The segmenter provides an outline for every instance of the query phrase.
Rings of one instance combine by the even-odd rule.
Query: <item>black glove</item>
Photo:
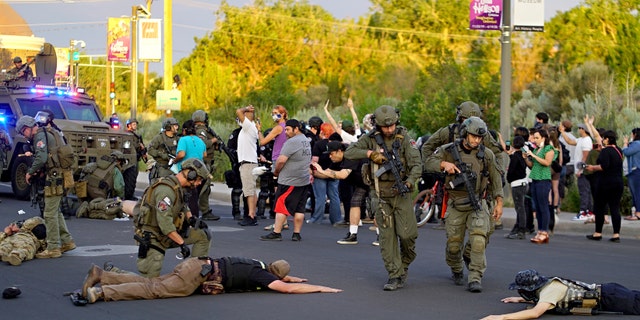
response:
[[[198,229],[208,229],[208,225],[203,221],[204,220],[198,219],[197,226]]]
[[[190,252],[189,246],[188,248],[185,244],[181,244],[183,245],[180,245],[181,254],[184,260],[190,256],[191,253]]]
[[[192,215],[189,219],[188,217],[188,223],[190,226],[195,228],[197,221],[198,220],[194,217]]]

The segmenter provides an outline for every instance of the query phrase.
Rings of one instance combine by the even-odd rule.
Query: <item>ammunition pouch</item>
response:
[[[365,184],[371,187],[372,186],[374,185],[373,180],[373,178],[371,170],[371,166],[369,162],[367,162],[362,165],[361,170],[362,179],[364,183]]]
[[[379,192],[378,192],[380,197],[385,198],[390,198],[395,197],[399,195],[399,193],[397,189],[390,185],[387,187],[385,187],[381,185],[380,188]]]
[[[460,198],[462,199],[450,200],[449,202],[449,206],[461,212],[467,212],[474,211],[474,207],[470,199],[468,198]]]

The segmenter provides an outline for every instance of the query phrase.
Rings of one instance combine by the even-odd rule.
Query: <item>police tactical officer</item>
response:
[[[33,71],[30,66],[23,64],[23,60],[19,57],[14,57],[13,62],[15,67],[8,71],[8,74],[11,74],[15,76],[15,79],[28,81],[29,80],[33,77]]]
[[[490,216],[488,210],[487,202],[494,199],[483,199],[485,192],[495,197],[495,204],[492,215],[494,219],[499,219],[502,214],[502,201],[503,197],[500,173],[497,166],[493,152],[484,146],[482,142],[488,134],[486,124],[480,118],[473,116],[464,120],[460,127],[460,138],[451,143],[439,147],[436,152],[426,158],[425,163],[425,170],[434,173],[443,171],[447,174],[444,185],[449,195],[447,206],[445,227],[447,235],[446,254],[446,261],[453,273],[452,278],[456,285],[463,285],[463,270],[462,257],[465,234],[468,227],[469,239],[466,245],[470,247],[469,263],[468,290],[472,292],[482,292],[481,280],[486,267],[485,250],[490,230]]]
[[[207,256],[210,244],[210,237],[206,225],[194,218],[185,203],[183,188],[194,189],[204,181],[210,179],[209,172],[204,164],[196,158],[186,159],[182,164],[182,171],[174,175],[158,179],[157,181],[146,189],[142,198],[133,209],[134,223],[136,230],[135,238],[138,242],[139,247],[137,265],[139,273],[146,277],[155,277],[160,275],[164,255],[167,248],[180,247],[180,251],[183,257],[187,258],[191,251],[186,245],[193,244],[193,256]]]
[[[196,129],[196,135],[204,141],[206,146],[207,157],[205,157],[204,161],[208,168],[210,174],[213,174],[214,168],[214,151],[218,149],[219,144],[218,135],[209,127],[208,118],[208,114],[202,110],[196,110],[192,115],[192,120],[194,121]],[[211,191],[211,180],[207,179],[199,188],[200,191],[199,196],[199,207],[202,214],[202,219],[207,220],[220,220],[219,216],[213,214],[211,209],[209,206],[209,198]]]
[[[49,127],[39,127],[33,117],[23,116],[16,122],[16,131],[31,141],[34,151],[33,162],[24,177],[29,184],[33,176],[38,175],[44,176],[45,180],[44,195],[45,201],[43,213],[47,231],[47,249],[37,254],[37,258],[58,258],[65,252],[75,249],[75,244],[68,230],[62,213],[60,209],[60,203],[65,192],[62,165],[56,151],[65,144],[59,132],[54,131]]]
[[[109,155],[104,155],[95,162],[89,163],[83,167],[80,181],[86,181],[86,194],[89,201],[98,198],[108,198],[117,197],[124,198],[125,188],[125,184],[122,172],[123,166],[127,160],[122,152],[115,150]],[[78,190],[76,185],[76,193],[79,194]]]
[[[422,169],[419,151],[412,146],[412,140],[405,127],[398,126],[399,114],[395,108],[386,105],[378,108],[374,111],[376,129],[360,137],[357,142],[351,144],[344,153],[344,158],[354,160],[367,158],[371,160],[368,170],[363,169],[363,179],[368,180],[371,187],[371,207],[375,214],[375,221],[380,231],[379,238],[381,253],[384,264],[389,276],[389,280],[384,286],[384,290],[395,290],[405,285],[409,264],[416,258],[415,243],[418,235],[411,195],[401,193],[402,190],[411,191],[421,174]],[[396,177],[390,165],[395,166],[400,176]],[[397,159],[391,159],[384,155],[385,153]]]
[[[133,145],[131,146],[136,152],[136,162],[131,167],[127,168],[123,174],[125,181],[125,200],[136,200],[138,199],[134,196],[139,168],[139,161],[142,159],[146,164],[147,158],[147,149],[144,144],[142,136],[137,134],[138,121],[134,118],[126,120],[126,131],[133,135]]]
[[[149,144],[148,149],[148,154],[152,156],[156,162],[155,166],[151,169],[150,176],[150,183],[153,184],[157,178],[168,176],[174,174],[170,169],[173,164],[175,159],[178,141],[178,134],[180,126],[178,122],[175,118],[167,118],[162,123],[163,130],[155,136]]]

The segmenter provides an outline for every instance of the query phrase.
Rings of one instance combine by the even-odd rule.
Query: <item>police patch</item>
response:
[[[168,210],[170,206],[170,204],[169,204],[163,200],[159,202],[158,201],[157,208],[160,212],[164,212]]]
[[[169,205],[171,205],[171,201],[168,197],[164,197],[163,200],[165,202]]]
[[[38,141],[36,145],[37,148],[44,148],[46,147],[46,143],[45,145],[44,141],[40,140],[42,141]]]

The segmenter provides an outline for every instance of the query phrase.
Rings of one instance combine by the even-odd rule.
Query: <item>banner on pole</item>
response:
[[[475,30],[500,30],[502,13],[502,0],[470,0],[470,29]]]
[[[139,19],[138,46],[138,56],[140,61],[161,61],[162,55],[161,23],[161,19]]]
[[[107,61],[125,62],[129,61],[131,48],[131,41],[130,18],[109,18],[108,22],[107,39]]]
[[[513,20],[514,31],[523,31],[544,32],[544,0],[515,0]]]

